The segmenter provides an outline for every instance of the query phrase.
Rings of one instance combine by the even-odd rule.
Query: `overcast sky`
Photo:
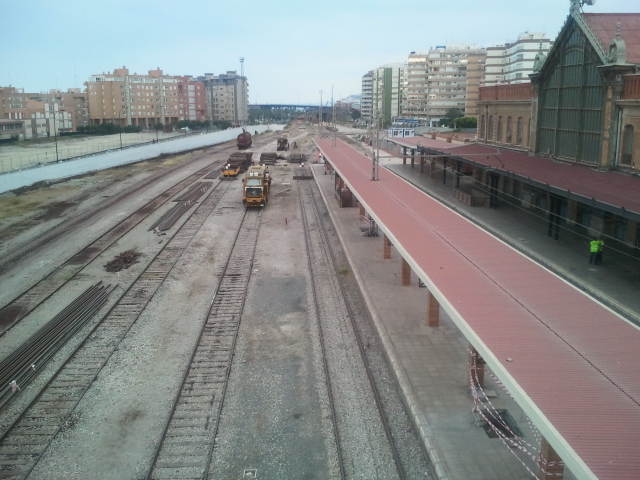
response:
[[[569,12],[569,0],[482,0],[430,1],[326,0],[322,2],[197,0],[183,1],[112,0],[88,1],[0,0],[0,86],[11,85],[30,91],[45,91],[51,88],[81,87],[91,74],[101,73],[125,64],[133,72],[143,73],[159,65],[166,73],[178,75],[239,70],[239,57],[245,57],[245,72],[250,82],[250,103],[318,103],[320,89],[324,90],[326,100],[333,84],[336,98],[360,92],[361,77],[367,70],[384,63],[404,61],[411,50],[423,51],[434,45],[468,44],[486,46],[512,41],[523,31],[542,32],[555,39]],[[599,0],[594,7],[585,6],[586,12],[625,12],[640,11],[638,0]]]

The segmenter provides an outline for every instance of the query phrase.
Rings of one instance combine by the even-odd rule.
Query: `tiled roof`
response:
[[[626,51],[626,59],[628,63],[640,64],[640,13],[584,13],[583,16],[593,33],[597,36],[603,49],[608,53],[609,45],[616,35],[617,24],[619,23],[621,27],[621,35],[625,43]]]

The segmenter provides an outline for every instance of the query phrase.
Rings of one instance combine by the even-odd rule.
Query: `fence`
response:
[[[57,141],[49,138],[46,143],[40,143],[28,141],[0,146],[0,173],[6,173],[12,171],[35,167],[47,164],[96,154],[109,151],[129,148],[156,142],[161,142],[184,137],[185,133],[170,133],[143,132],[139,133],[128,133],[99,136],[73,137],[58,137]]]

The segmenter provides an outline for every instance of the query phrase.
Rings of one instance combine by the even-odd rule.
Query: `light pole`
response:
[[[60,161],[59,160],[59,157],[57,139],[56,117],[55,114],[55,104],[53,104],[53,122],[54,138],[56,157],[56,162]]]
[[[323,92],[321,88],[320,93],[320,99],[319,114],[319,118],[318,122],[319,128],[320,129],[322,125],[322,94]]]

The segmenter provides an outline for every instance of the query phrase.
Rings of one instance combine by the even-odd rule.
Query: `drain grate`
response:
[[[496,409],[495,412],[486,410],[484,412],[484,417],[482,417],[482,425],[481,425],[488,437],[493,438],[498,438],[498,434],[496,430],[500,431],[500,435],[509,438],[516,436],[520,437],[522,434],[513,418],[506,409]]]

